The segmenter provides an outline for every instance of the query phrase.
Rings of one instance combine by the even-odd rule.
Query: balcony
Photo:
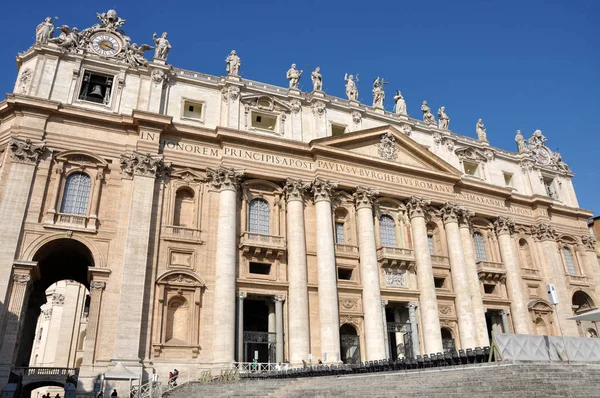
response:
[[[405,269],[414,268],[415,265],[414,250],[402,248],[394,247],[382,246],[377,249],[377,258],[379,263],[381,267],[400,268]]]
[[[572,285],[581,286],[589,286],[589,282],[587,277],[582,275],[568,274],[566,274],[567,281]]]
[[[284,237],[280,236],[271,235],[248,232],[244,232],[240,238],[240,249],[242,249],[244,255],[256,257],[283,257],[286,250],[286,245]]]
[[[338,257],[343,257],[357,259],[359,258],[359,250],[357,246],[341,244],[336,243],[335,246],[335,255]]]
[[[97,231],[96,218],[83,215],[59,213],[49,213],[50,219],[46,221],[45,226],[49,227],[81,231],[95,232]]]
[[[201,231],[198,229],[181,226],[170,225],[165,227],[164,234],[164,238],[168,240],[186,241],[195,242],[200,242]]]
[[[522,268],[521,271],[522,271],[522,275],[524,278],[531,279],[541,280],[541,278],[539,270],[530,268]]]
[[[441,268],[450,269],[450,267],[449,260],[447,256],[435,255],[431,255],[432,266],[437,268]]]
[[[492,283],[503,282],[506,276],[506,272],[502,263],[493,262],[487,261],[478,261],[476,262],[479,279],[485,282]]]

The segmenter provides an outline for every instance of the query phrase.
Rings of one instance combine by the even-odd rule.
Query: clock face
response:
[[[91,50],[99,55],[106,56],[113,56],[117,54],[121,50],[121,46],[120,41],[114,36],[110,34],[106,33],[100,33],[91,37],[90,42]]]
[[[545,165],[549,163],[550,159],[550,156],[547,151],[542,148],[537,148],[539,149],[534,150],[536,160],[541,164]]]

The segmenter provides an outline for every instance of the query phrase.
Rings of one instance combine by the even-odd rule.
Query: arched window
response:
[[[456,351],[455,341],[453,335],[452,331],[448,328],[442,326],[441,331],[442,342],[444,353]]]
[[[596,330],[590,328],[590,329],[587,330],[587,336],[585,337],[592,338],[598,338],[598,334],[597,334]]]
[[[571,249],[567,247],[563,247],[562,252],[563,250],[564,259],[567,270],[569,274],[576,274],[576,271]]]
[[[528,243],[525,239],[520,239],[519,242],[519,249],[521,261],[521,265],[523,268],[527,268],[532,269],[534,268],[530,247]]]
[[[60,212],[66,214],[83,215],[87,214],[91,188],[91,179],[86,173],[73,173],[67,178],[64,190]]]
[[[397,247],[396,232],[396,224],[393,218],[388,215],[382,215],[380,218],[380,237],[382,246],[391,247]]]
[[[476,231],[473,235],[474,244],[475,248],[475,252],[477,261],[488,261],[486,249],[485,244],[485,240],[482,234]]]
[[[176,226],[189,227],[193,225],[194,201],[194,193],[189,189],[185,188],[181,188],[176,192],[175,201],[173,223]]]
[[[254,233],[269,235],[270,231],[270,225],[269,221],[270,213],[269,204],[266,200],[262,199],[253,199],[249,204],[249,214],[248,231]]]
[[[187,301],[183,298],[174,298],[169,303],[167,310],[167,319],[166,342],[186,343],[188,338],[188,324],[189,318]]]

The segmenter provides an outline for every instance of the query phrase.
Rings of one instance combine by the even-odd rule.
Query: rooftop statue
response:
[[[56,44],[61,50],[65,51],[76,52],[79,44],[79,31],[75,26],[71,29],[66,25],[62,25],[59,29],[61,32],[59,36],[54,38],[49,39],[48,42]]]
[[[535,130],[533,134],[529,139],[528,141],[528,145],[529,149],[533,149],[544,145],[544,144],[547,140],[547,138],[543,135],[541,130]]]
[[[358,99],[358,90],[353,75],[348,75],[346,72],[344,79],[346,83],[345,88],[346,86],[346,94],[349,100],[353,101],[357,101]],[[358,74],[357,76],[357,81],[358,79]]]
[[[450,119],[445,112],[445,108],[443,105],[442,107],[438,109],[439,128],[442,129],[447,130],[449,129],[449,125]]]
[[[133,66],[142,66],[147,65],[148,61],[143,55],[144,52],[155,48],[146,44],[139,46],[135,43],[127,46],[125,53],[125,59],[127,63]]]
[[[487,138],[486,129],[483,122],[481,118],[477,121],[476,127],[476,131],[478,138],[479,141],[484,142],[488,142]]]
[[[323,84],[322,81],[322,76],[320,72],[320,67],[316,67],[316,68],[311,74],[311,78],[313,85],[313,91],[322,91]]]
[[[570,170],[568,166],[565,162],[562,161],[562,157],[560,153],[558,152],[553,152],[551,156],[551,162],[554,166],[559,172],[570,172]]]
[[[286,72],[286,77],[289,81],[289,88],[292,89],[298,89],[299,81],[303,72],[302,70],[298,71],[296,68],[296,64],[292,64],[290,69]]]
[[[45,44],[53,37],[54,30],[54,26],[53,21],[51,17],[47,17],[44,22],[39,24],[36,29],[36,43]]]
[[[237,54],[235,50],[232,50],[228,57],[227,57],[225,61],[226,63],[226,72],[231,76],[237,76],[239,75],[239,71],[241,64],[241,60],[239,56]]]
[[[426,124],[431,125],[435,125],[436,123],[434,115],[431,112],[430,108],[427,104],[427,101],[423,101],[421,108],[421,109],[423,113],[423,119]]]
[[[516,137],[515,135],[515,140],[517,144],[518,153],[522,153],[529,152],[529,150],[527,146],[526,141],[522,134],[520,130],[517,130]]]
[[[98,13],[97,18],[100,22],[99,28],[105,29],[109,31],[115,31],[119,30],[124,25],[126,21],[118,16],[115,10],[111,9],[104,13]]]
[[[405,115],[407,114],[406,103],[404,99],[400,90],[396,90],[396,94],[394,97],[395,104],[394,111],[396,114]]]
[[[373,88],[372,92],[373,96],[373,108],[384,108],[384,104],[385,94],[383,87],[386,83],[383,78],[377,77],[373,83]]]
[[[162,37],[158,37],[156,33],[153,34],[153,39],[156,45],[154,59],[165,61],[167,60],[167,57],[171,47],[170,43],[167,38],[169,33],[163,32],[161,36]]]

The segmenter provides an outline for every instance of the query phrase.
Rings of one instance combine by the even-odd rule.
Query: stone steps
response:
[[[583,397],[600,395],[600,365],[569,365],[543,363],[529,364],[487,364],[403,371],[395,371],[354,375],[332,376],[292,379],[246,380],[228,383],[189,383],[182,388],[169,394],[169,398],[216,397],[268,397],[272,398],[345,397],[392,397],[396,396],[441,397],[506,397],[515,398],[536,396],[543,397]]]

